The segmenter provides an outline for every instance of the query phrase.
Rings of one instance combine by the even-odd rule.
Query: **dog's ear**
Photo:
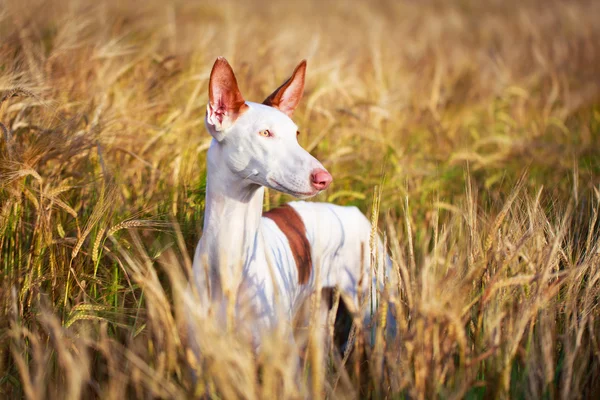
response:
[[[226,59],[222,57],[218,57],[213,66],[210,77],[209,86],[209,102],[207,106],[207,111],[206,120],[209,131],[217,140],[221,140],[223,136],[222,132],[234,124],[238,117],[248,108],[240,91],[233,71]]]
[[[304,91],[305,76],[306,68],[306,60],[302,60],[294,70],[291,77],[268,97],[264,100],[263,104],[276,108],[291,117],[294,111],[299,103]]]

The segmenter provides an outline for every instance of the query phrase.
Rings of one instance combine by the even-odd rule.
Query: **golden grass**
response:
[[[0,11],[0,301],[0,398],[183,398],[187,397],[244,398],[359,397],[388,398],[589,398],[600,392],[600,324],[597,303],[600,293],[598,222],[600,155],[600,3],[591,1],[376,1],[232,2],[103,2],[64,0],[6,1]],[[235,328],[222,333],[210,320],[201,320],[202,358],[198,359],[189,344],[185,306],[198,300],[185,291],[191,267],[190,255],[200,234],[208,140],[203,124],[209,70],[218,54],[229,58],[246,98],[259,101],[281,83],[300,59],[308,58],[307,91],[295,118],[302,132],[299,141],[333,173],[334,185],[317,199],[356,205],[375,221],[390,250],[398,285],[379,294],[393,303],[399,330],[392,339],[379,328],[375,345],[340,355],[324,346],[331,332],[309,331],[303,377],[294,375],[298,351],[277,331],[257,356]],[[271,206],[290,199],[271,190],[266,203]],[[326,366],[314,361],[328,353]],[[385,322],[384,309],[376,317]]]

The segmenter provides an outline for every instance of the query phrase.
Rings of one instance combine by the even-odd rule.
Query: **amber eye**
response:
[[[268,130],[263,130],[259,131],[259,135],[265,137],[271,137],[272,135],[270,131],[270,130],[266,129]]]

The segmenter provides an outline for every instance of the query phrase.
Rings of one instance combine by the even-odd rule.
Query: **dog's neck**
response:
[[[255,184],[245,182],[230,171],[225,164],[225,158],[220,154],[223,150],[214,139],[207,155],[207,178],[205,208],[203,233],[201,241],[201,251],[213,276],[220,269],[221,281],[232,279],[241,272],[238,268],[245,265],[258,250],[259,232],[264,194],[264,188]]]

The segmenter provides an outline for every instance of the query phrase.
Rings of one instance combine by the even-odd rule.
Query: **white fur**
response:
[[[236,294],[235,310],[237,323],[252,334],[256,345],[260,344],[262,334],[281,323],[290,324],[297,310],[310,294],[321,287],[339,287],[358,309],[357,299],[359,289],[369,294],[369,288],[377,279],[369,264],[371,250],[369,246],[371,225],[364,215],[355,207],[343,207],[325,203],[295,202],[290,204],[303,220],[311,247],[313,267],[308,284],[300,284],[296,264],[286,237],[272,220],[262,216],[264,186],[302,198],[309,197],[319,193],[311,184],[311,173],[316,169],[324,169],[323,165],[301,147],[297,140],[297,127],[287,115],[277,109],[261,104],[246,102],[248,109],[230,126],[217,132],[210,119],[206,120],[207,128],[214,138],[207,155],[207,176],[206,203],[203,234],[196,249],[193,267],[194,275],[201,301],[200,307],[205,315],[210,302],[215,307],[217,319],[224,320],[227,294]],[[269,129],[273,137],[260,136],[259,132]],[[384,255],[377,237],[380,264]],[[212,298],[209,303],[209,290]]]

